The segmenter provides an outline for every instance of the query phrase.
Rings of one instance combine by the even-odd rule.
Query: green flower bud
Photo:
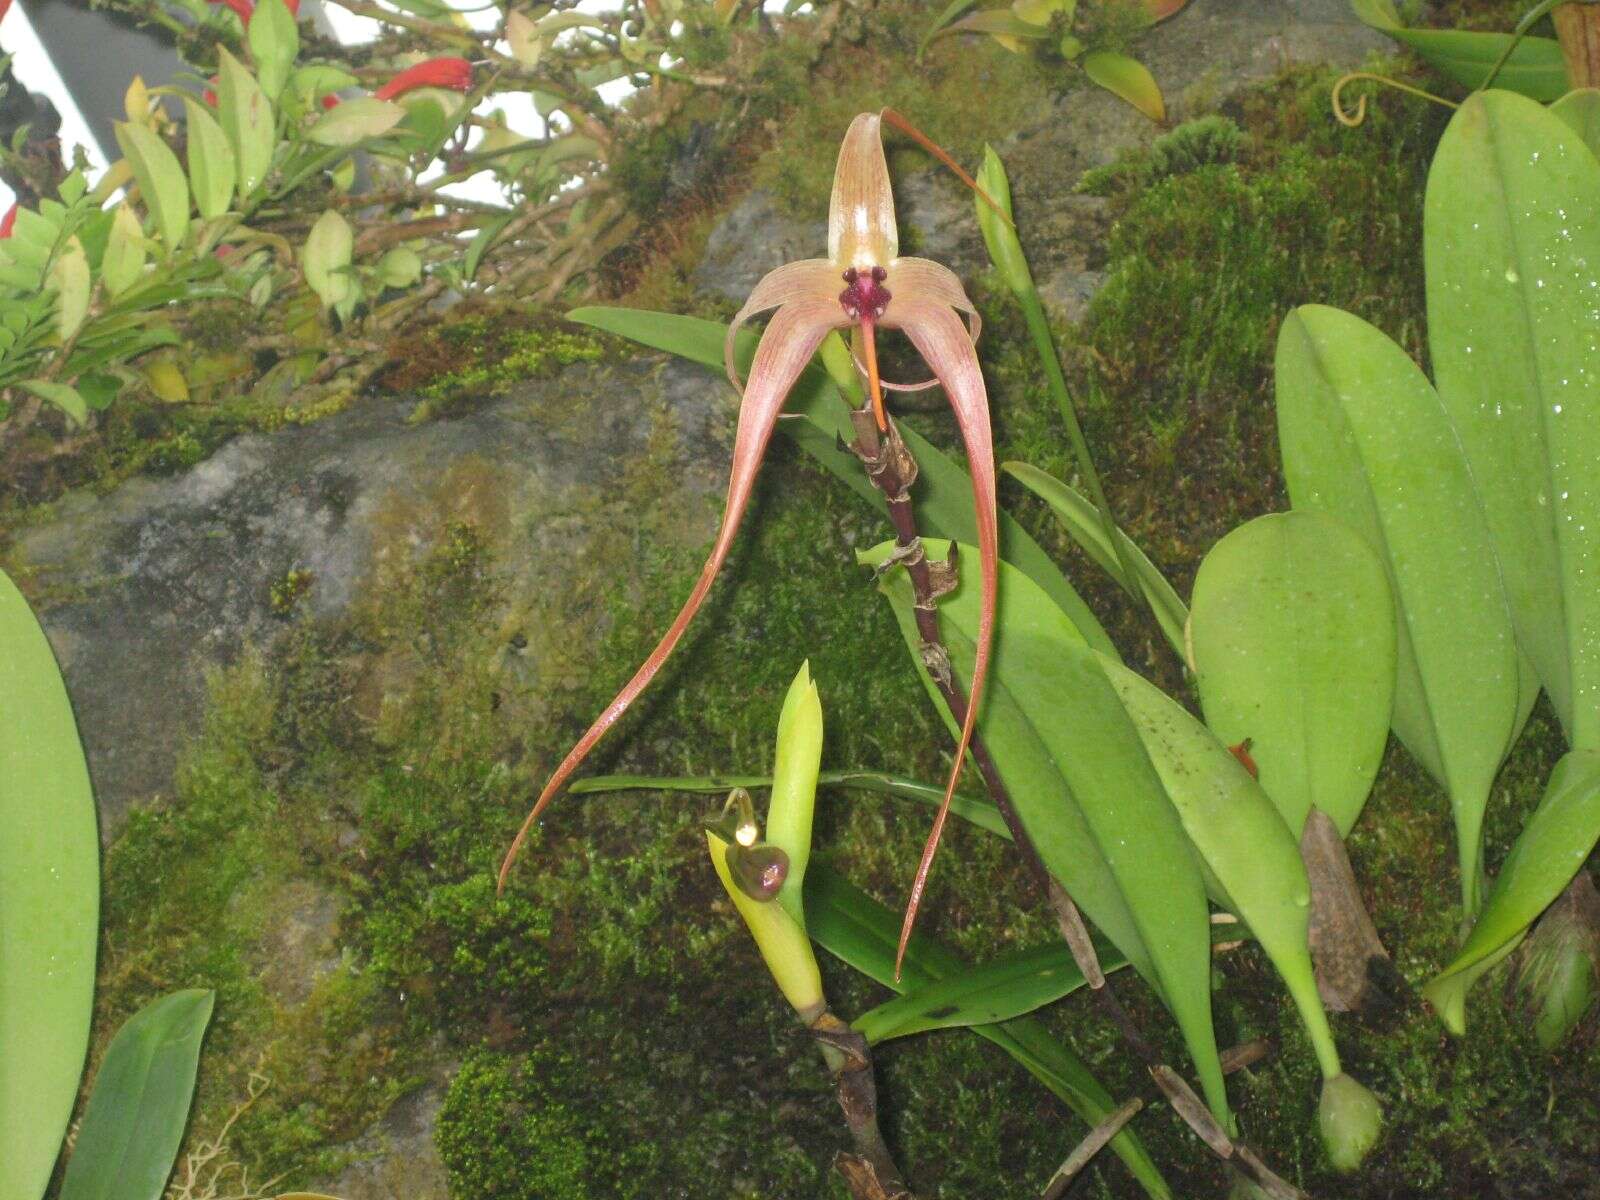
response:
[[[975,199],[977,218],[990,258],[1008,288],[1018,295],[1033,294],[1036,288],[1013,223],[1010,188],[1003,164],[992,148],[986,145],[984,162],[975,179],[981,192]]]
[[[767,817],[767,840],[788,855],[788,872],[777,897],[780,904],[804,928],[802,889],[811,846],[814,805],[823,739],[823,716],[817,689],[810,676],[808,662],[802,664],[788,691],[778,723],[773,785]]]
[[[1347,1074],[1340,1073],[1325,1080],[1318,1108],[1318,1124],[1319,1132],[1330,1161],[1336,1170],[1347,1172],[1355,1170],[1378,1141],[1382,1125],[1382,1109],[1374,1094]]]
[[[745,922],[777,986],[804,1023],[810,1024],[826,1007],[818,966],[805,930],[779,904],[752,899],[735,880],[728,861],[730,844],[715,832],[707,831],[708,846],[713,865],[738,912]]]

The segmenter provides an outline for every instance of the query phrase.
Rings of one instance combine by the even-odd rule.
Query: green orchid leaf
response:
[[[921,59],[931,41],[947,26],[962,14],[974,6],[977,0],[951,0],[939,14],[919,43],[916,58]]]
[[[810,934],[827,952],[897,993],[959,975],[968,969],[963,960],[926,934],[914,933],[908,942],[900,979],[895,979],[895,961],[901,918],[824,864],[813,864],[806,880],[804,900]],[[1096,1080],[1084,1062],[1032,1017],[1020,1017],[1003,1023],[972,1027],[972,1032],[994,1043],[1016,1060],[1092,1127],[1115,1110],[1117,1103]],[[1154,1200],[1166,1200],[1173,1195],[1135,1133],[1124,1129],[1109,1145]]]
[[[62,1183],[59,1200],[162,1200],[186,1126],[194,1089],[201,1043],[212,1012],[214,992],[194,989],[173,993],[149,1003],[126,1022],[111,1042],[99,1068]]]
[[[26,601],[7,575],[0,571],[0,1131],[0,1196],[34,1199],[45,1193],[72,1115],[89,1040],[98,934],[99,848],[94,799],[74,717],[53,652]]]
[[[189,189],[182,168],[173,152],[159,136],[142,125],[119,122],[113,126],[117,142],[132,171],[145,207],[154,220],[156,228],[169,255],[181,245],[190,221]]]
[[[1469,89],[1481,86],[1512,40],[1512,34],[1405,28],[1391,0],[1352,0],[1352,10],[1359,19],[1414,51],[1425,62],[1461,86]],[[1568,77],[1559,45],[1554,39],[1523,37],[1495,77],[1494,85],[1543,101],[1555,101],[1569,89]]]
[[[782,420],[777,427],[827,470],[881,512],[885,512],[880,495],[866,478],[856,457],[839,447],[839,440],[852,441],[854,434],[836,388],[820,368],[813,366],[804,372],[792,391],[787,408],[805,420]],[[674,354],[722,372],[726,325],[694,317],[619,308],[589,307],[567,313],[568,319]],[[977,541],[970,480],[958,463],[903,423],[899,431],[920,465],[914,496],[925,532],[966,542]],[[1002,556],[1041,586],[1095,648],[1114,655],[1116,650],[1089,608],[1047,553],[1015,520],[1002,511],[999,515]],[[736,342],[736,361],[747,370],[759,338],[746,330]]]
[[[858,1017],[851,1025],[873,1044],[938,1029],[988,1025],[1024,1016],[1083,987],[1084,979],[1066,947],[1059,942],[1051,945],[1022,949],[913,990]],[[1108,973],[1127,965],[1125,958],[1107,944],[1100,949],[1100,965]]]
[[[264,180],[270,168],[277,140],[274,111],[271,101],[251,72],[223,47],[219,47],[218,83],[217,87],[219,120],[235,156],[237,191],[242,205]]]
[[[1580,138],[1593,154],[1600,155],[1600,88],[1582,88],[1573,90],[1548,107],[1550,114],[1558,117],[1578,134]]]
[[[993,35],[1004,44],[1004,39],[1037,40],[1048,36],[1048,27],[1021,19],[1008,8],[981,10],[948,24],[925,40],[930,41],[947,36],[964,33]]]
[[[203,218],[216,218],[229,210],[237,177],[235,157],[226,134],[205,106],[185,96],[189,178],[196,207]]]
[[[1425,988],[1425,994],[1454,1033],[1464,1033],[1463,997],[1470,984],[1518,945],[1528,928],[1570,883],[1600,839],[1600,752],[1573,749],[1556,764],[1540,802],[1502,866],[1480,916],[1455,960]]]
[[[1385,749],[1393,705],[1397,665],[1396,616],[1384,564],[1362,537],[1338,518],[1312,509],[1262,516],[1232,531],[1209,552],[1196,575],[1190,629],[1192,663],[1207,723],[1226,746],[1248,742],[1262,788],[1273,799],[1296,841],[1312,806],[1326,813],[1346,836],[1363,808]]]
[[[1310,885],[1297,838],[1264,792],[1229,749],[1184,708],[1139,675],[1102,656],[1101,665],[1133,721],[1170,800],[1215,888],[1215,899],[1245,922],[1284,980],[1315,1049],[1325,1079],[1340,1075],[1340,1063],[1315,981],[1309,946]]]
[[[1600,453],[1600,395],[1595,388],[1595,357],[1600,345],[1593,298],[1600,281],[1600,226],[1591,202],[1600,186],[1600,165],[1568,122],[1522,97],[1494,90],[1467,99],[1446,130],[1430,170],[1425,207],[1425,242],[1430,345],[1441,399],[1454,423],[1485,509],[1519,638],[1576,749],[1600,749],[1600,591],[1593,586],[1600,543],[1600,492],[1592,478]]]
[[[1168,1005],[1183,1032],[1207,1098],[1219,1121],[1230,1122],[1211,1016],[1209,919],[1203,881],[1192,848],[1132,720],[1081,634],[1047,595],[1021,572],[1002,562],[994,660],[977,728],[1045,865]],[[979,589],[964,578],[939,603],[939,621],[955,677],[970,680],[979,618]],[[904,572],[892,570],[879,579],[920,675],[952,733],[957,727],[928,674],[915,621],[910,580]],[[879,567],[889,559],[893,542],[857,554],[863,565]],[[926,539],[928,555],[942,559],[950,544]],[[962,561],[975,561],[977,551],[962,546]]]
[[[1276,362],[1277,414],[1286,480],[1294,506],[1341,516],[1384,560],[1397,613],[1397,676],[1392,727],[1415,756],[1448,790],[1456,825],[1464,911],[1477,912],[1482,875],[1482,820],[1492,781],[1519,727],[1521,711],[1520,662],[1489,529],[1454,428],[1432,386],[1405,352],[1367,322],[1336,309],[1309,305],[1291,312],[1280,332]]]
[[[727,792],[734,788],[758,789],[772,786],[773,776],[728,774],[703,776],[659,776],[625,775],[592,776],[577,780],[568,787],[567,795],[600,794],[622,791],[659,791],[713,794]],[[818,786],[836,786],[914,800],[937,809],[943,800],[944,787],[880,772],[860,770],[819,771]],[[1012,838],[1002,816],[991,802],[957,793],[951,800],[950,813],[1006,841]]]
[[[1166,116],[1164,101],[1160,88],[1147,68],[1131,57],[1114,51],[1096,50],[1083,55],[1080,64],[1092,82],[1126,102],[1153,121],[1162,123]]]
[[[1155,616],[1170,645],[1180,657],[1185,657],[1184,629],[1188,619],[1188,609],[1166,578],[1137,545],[1120,530],[1116,531],[1122,549],[1137,573],[1137,594],[1122,577],[1122,570],[1116,550],[1106,535],[1104,523],[1096,506],[1078,491],[1050,474],[1026,463],[1006,462],[1002,469],[1047,503],[1068,534],[1099,566],[1133,598],[1143,598]]]

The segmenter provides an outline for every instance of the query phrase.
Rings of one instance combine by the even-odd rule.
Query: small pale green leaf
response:
[[[217,92],[219,119],[235,157],[238,194],[242,205],[265,178],[271,166],[277,139],[273,106],[255,76],[223,47],[218,47],[219,63]]]
[[[322,116],[306,135],[312,142],[331,147],[350,147],[370,138],[381,136],[395,127],[406,115],[406,110],[398,104],[369,97],[360,97],[341,102]]]
[[[1328,512],[1343,518],[1384,560],[1396,606],[1398,669],[1392,726],[1414,755],[1448,789],[1455,818],[1464,909],[1475,913],[1479,897],[1483,814],[1492,781],[1516,731],[1519,714],[1519,656],[1488,526],[1455,430],[1431,385],[1404,351],[1366,321],[1336,309],[1306,305],[1289,314],[1280,331],[1276,362],[1277,412],[1286,481],[1294,507]]]
[[[146,260],[146,245],[141,226],[129,203],[125,201],[115,210],[105,252],[101,264],[101,278],[108,295],[115,299],[137,282],[143,273]]]
[[[944,36],[966,33],[992,35],[998,39],[1037,40],[1047,36],[1048,29],[1018,18],[1010,9],[985,9],[971,14],[943,27],[926,40],[931,41]]]
[[[5,573],[0,571],[0,846],[0,1196],[34,1200],[45,1193],[73,1110],[89,1039],[98,933],[99,851],[95,804],[71,706],[52,649],[25,599]]]
[[[953,21],[973,6],[977,0],[950,0],[924,35],[918,47],[917,55],[920,59],[930,42]]]
[[[901,918],[822,863],[809,872],[805,888],[805,905],[813,938],[827,951],[884,986],[900,993],[964,973],[968,968],[961,958],[927,935],[915,932],[907,945],[902,972],[897,979],[894,966]],[[1078,1056],[1033,1017],[1021,1017],[1002,1023],[973,1027],[972,1032],[993,1043],[1015,1059],[1091,1126],[1105,1118],[1118,1106]],[[1125,1130],[1109,1143],[1151,1197],[1165,1200],[1173,1195],[1134,1132]]]
[[[353,232],[347,221],[335,209],[324,212],[313,225],[302,253],[302,268],[306,283],[317,296],[325,308],[337,305],[350,295],[352,283],[348,272],[353,250]]]
[[[1600,187],[1600,163],[1562,118],[1519,96],[1492,90],[1469,98],[1447,127],[1430,171],[1425,208],[1425,253],[1431,351],[1442,400],[1454,423],[1486,512],[1518,635],[1575,748],[1600,750],[1600,489],[1593,478],[1600,455],[1600,395],[1595,366],[1600,349],[1595,297],[1600,285],[1600,220],[1592,200]]]
[[[839,446],[855,437],[844,404],[820,367],[808,367],[790,393],[787,409],[805,419],[780,421],[778,428],[861,498],[883,513],[882,497],[864,476],[856,457]],[[567,318],[677,355],[722,373],[725,325],[699,318],[620,308],[590,307],[571,311]],[[977,536],[969,475],[949,456],[906,425],[900,432],[919,464],[917,491],[918,513],[926,533],[972,543]],[[1007,561],[1025,573],[1047,593],[1094,648],[1115,655],[1116,650],[1096,618],[1058,566],[1023,527],[1003,511],[999,515],[1001,541]],[[747,371],[759,338],[745,330],[736,343],[735,359],[741,370]]]
[[[263,90],[270,99],[277,100],[288,79],[299,50],[299,39],[296,21],[283,0],[257,0],[248,24],[247,39]]]
[[[229,209],[236,181],[235,156],[226,134],[207,108],[185,96],[189,177],[196,207],[202,216],[208,219],[218,217]]]
[[[505,21],[505,34],[511,55],[517,62],[525,66],[537,66],[544,49],[544,41],[539,35],[535,21],[520,9],[512,9],[507,14]]]
[[[291,75],[290,83],[295,93],[307,107],[324,96],[359,84],[357,77],[342,69],[328,64],[313,63],[296,68]]]
[[[995,652],[977,728],[1045,865],[1165,1001],[1183,1032],[1209,1105],[1224,1124],[1230,1120],[1211,1019],[1209,919],[1202,878],[1183,826],[1124,706],[1082,636],[1048,597],[1020,572],[1001,562]],[[979,588],[964,575],[954,591],[940,600],[939,619],[956,679],[970,680],[979,620]],[[915,619],[910,581],[904,571],[892,570],[880,579],[917,670],[952,734],[958,729],[927,672]],[[893,542],[857,554],[862,564],[876,567],[888,560]],[[926,540],[928,555],[943,559],[950,544]],[[976,549],[961,547],[961,562],[977,561]]]
[[[463,278],[469,282],[473,280],[484,256],[515,216],[515,212],[509,212],[502,216],[492,218],[479,230],[468,246],[463,263]]]
[[[154,219],[156,228],[169,255],[181,245],[190,220],[189,190],[182,168],[173,152],[159,136],[144,126],[120,122],[114,124],[115,136],[137,182],[143,203]]]
[[[1095,84],[1128,103],[1153,121],[1160,122],[1165,120],[1164,100],[1159,87],[1148,69],[1132,57],[1113,51],[1097,50],[1084,54],[1080,62],[1086,74]]]
[[[1365,540],[1337,517],[1311,510],[1263,516],[1232,531],[1207,554],[1195,579],[1190,626],[1192,662],[1207,723],[1226,746],[1248,742],[1263,786],[1297,840],[1312,806],[1322,810],[1346,836],[1363,808],[1385,749],[1393,704],[1397,658],[1395,612],[1384,565]]]
[[[60,1200],[160,1200],[173,1167],[191,1107],[201,1043],[214,1005],[214,992],[194,989],[176,992],[151,1002],[127,1021],[112,1040],[98,1070],[61,1187]]]
[[[87,406],[82,396],[70,385],[43,379],[29,379],[20,381],[17,386],[41,399],[58,407],[80,426],[87,421]]]
[[[1481,914],[1456,959],[1425,988],[1425,994],[1443,1014],[1454,1013],[1451,1025],[1458,1034],[1463,1029],[1460,995],[1481,972],[1478,968],[1503,956],[1522,938],[1531,924],[1562,892],[1581,868],[1600,838],[1600,753],[1574,749],[1556,764],[1536,811],[1532,814],[1497,876]]]
[[[412,286],[420,279],[422,271],[422,260],[416,251],[406,247],[395,247],[385,253],[377,265],[377,273],[384,286],[392,288],[404,288]]]
[[[49,275],[48,284],[56,293],[56,327],[58,335],[64,343],[79,332],[87,315],[92,285],[91,275],[85,251],[78,237],[72,236],[58,255]]]

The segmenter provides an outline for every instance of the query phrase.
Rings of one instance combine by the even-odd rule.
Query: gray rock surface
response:
[[[648,449],[662,422],[669,422],[683,469],[683,497],[665,498],[660,511],[681,514],[687,541],[710,537],[725,476],[733,396],[697,367],[655,360],[602,369],[576,368],[553,380],[534,382],[460,418],[410,426],[406,401],[367,402],[313,425],[240,438],[188,472],[168,479],[135,479],[106,496],[73,495],[19,537],[8,565],[32,594],[73,696],[101,811],[103,837],[113,836],[129,806],[170,792],[178,752],[201,718],[208,669],[230,662],[245,643],[267,644],[286,627],[272,601],[273,586],[295,570],[311,577],[303,602],[317,618],[338,618],[358,598],[385,554],[417,544],[453,512],[503,527],[517,552],[509,565],[519,585],[535,591],[568,556],[583,560],[588,532],[573,516]],[[598,421],[569,419],[578,393]]]

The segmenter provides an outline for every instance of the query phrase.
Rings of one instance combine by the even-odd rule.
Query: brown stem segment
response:
[[[1275,1200],[1306,1200],[1305,1194],[1267,1168],[1256,1155],[1221,1128],[1186,1082],[1165,1063],[1112,991],[1075,902],[1048,870],[1016,811],[1003,780],[979,733],[973,732],[968,749],[992,799],[1005,822],[1029,872],[1047,898],[1063,936],[1097,1003],[1150,1073],[1154,1085],[1203,1142]],[[917,476],[917,463],[890,420],[881,432],[870,404],[851,413],[857,440],[850,446],[886,502],[898,547],[889,565],[904,566],[912,582],[913,610],[924,662],[957,725],[965,723],[968,701],[955,677],[938,626],[937,602],[957,585],[953,544],[950,559],[940,564],[927,559],[909,492]],[[908,908],[913,912],[926,885],[927,854],[914,882]],[[941,812],[929,841],[935,845],[945,814]]]
[[[916,1200],[904,1182],[883,1138],[877,1119],[877,1097],[870,1050],[864,1037],[825,1008],[808,1025],[828,1065],[836,1087],[837,1098],[851,1133],[854,1152],[841,1152],[835,1159],[835,1168],[845,1180],[855,1200]]]

